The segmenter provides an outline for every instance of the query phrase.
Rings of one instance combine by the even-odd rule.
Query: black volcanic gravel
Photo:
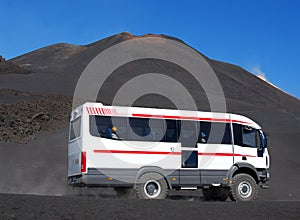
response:
[[[58,95],[36,96],[18,92],[13,90],[0,89],[0,96],[9,95],[10,100],[14,99],[21,100],[29,97],[30,99],[21,102],[13,103],[0,104],[0,142],[19,143],[26,143],[31,140],[36,138],[37,133],[41,131],[54,131],[61,128],[69,123],[69,117],[71,109],[72,98]]]
[[[214,202],[190,201],[172,200],[168,199],[155,201],[131,199],[127,200],[119,199],[85,198],[75,196],[69,197],[38,196],[28,195],[20,195],[0,194],[0,219],[300,219],[300,202],[292,201],[279,201],[247,202],[243,203],[225,202]]]
[[[67,162],[68,121],[71,110],[71,98],[78,79],[86,66],[94,57],[110,46],[135,37],[127,33],[120,33],[89,45],[80,46],[61,44],[52,45],[15,58],[9,61],[14,68],[8,69],[4,59],[0,67],[0,168],[1,174],[0,193],[20,193],[20,195],[0,194],[0,219],[191,219],[300,219],[300,187],[299,157],[300,151],[300,104],[299,99],[292,97],[237,66],[205,58],[215,72],[222,86],[226,99],[227,111],[247,116],[259,123],[270,134],[268,147],[271,157],[271,177],[269,190],[260,190],[258,201],[249,203],[219,202],[203,202],[202,197],[192,196],[195,192],[180,192],[186,196],[169,195],[166,201],[140,201],[135,199],[121,200],[107,195],[108,189],[95,189],[98,196],[87,196],[86,188],[73,190],[66,184]],[[139,74],[153,72],[169,74],[189,89],[200,110],[208,110],[206,97],[197,83],[193,82],[181,68],[161,61],[153,60],[144,60],[129,63],[114,71],[99,93],[99,101],[109,105],[117,90],[126,82]],[[138,100],[137,105],[154,107],[169,108],[169,103],[160,97],[146,96]],[[66,195],[58,197],[21,195],[25,194]],[[19,74],[20,69],[29,68],[30,74]]]

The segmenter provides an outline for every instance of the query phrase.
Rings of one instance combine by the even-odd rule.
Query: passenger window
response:
[[[127,122],[126,118],[120,117],[111,117],[112,122],[112,126],[117,128],[117,129],[116,133],[119,138],[123,140],[127,140]]]
[[[162,141],[162,140],[164,136],[164,120],[159,119],[139,118],[129,118],[129,124],[131,129],[129,129],[129,138],[130,140],[141,141],[158,141],[156,142]]]
[[[126,139],[127,137],[126,118],[119,117],[101,116],[90,116],[90,134],[93,136],[112,139],[110,138],[119,139]],[[115,136],[111,133],[113,133],[112,128],[116,126],[117,130],[113,132],[117,135]],[[118,138],[113,138],[116,137]]]
[[[182,151],[182,168],[197,168],[198,166],[198,151]]]
[[[231,139],[230,124],[228,123],[205,122],[204,122],[200,122],[200,131],[198,143],[220,144],[231,144]],[[210,131],[212,130],[213,132]]]
[[[111,117],[107,116],[90,116],[90,132],[92,136],[102,137],[106,138],[110,138],[111,136],[112,135],[108,133],[107,129],[112,127]]]
[[[167,142],[177,142],[178,140],[178,136],[177,121],[175,120],[166,120],[166,130],[164,140]]]
[[[190,121],[186,121],[182,120],[181,122],[180,131],[180,141],[182,145],[182,147],[197,147],[198,138],[199,130],[199,122]]]

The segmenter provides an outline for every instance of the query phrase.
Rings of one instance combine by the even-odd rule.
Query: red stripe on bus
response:
[[[177,119],[194,120],[210,121],[221,122],[230,122],[230,119],[213,118],[203,118],[199,117],[183,116],[175,116],[159,115],[143,114],[137,114],[133,113],[132,116],[137,117],[155,118],[159,118],[172,119]],[[246,123],[245,121],[244,123]]]
[[[251,123],[237,120],[232,120],[233,123],[238,123],[251,124]]]
[[[150,154],[167,155],[181,155],[181,152],[170,152],[152,151],[133,151],[115,150],[94,150],[94,153],[103,153],[128,154]],[[233,154],[231,153],[212,153],[198,152],[198,155],[201,156],[233,156]],[[250,155],[234,154],[234,156],[242,156],[251,157],[255,157],[257,156]]]
[[[170,119],[179,119],[190,120],[203,121],[222,122],[230,122],[230,119],[214,118],[203,118],[199,117],[181,116],[162,115],[143,114],[137,114],[133,113],[132,116],[135,117],[155,118]],[[114,110],[104,108],[100,108],[86,107],[88,114],[92,114],[109,115],[116,114]],[[252,123],[248,122],[237,120],[232,120],[233,123],[250,124]]]
[[[203,156],[242,156],[251,157],[255,157],[257,156],[249,155],[238,154],[226,153],[212,153],[198,152],[198,155]]]
[[[214,118],[198,118],[198,120],[207,121],[223,122],[230,122],[230,119],[226,119]]]
[[[231,153],[212,153],[198,152],[198,155],[201,156],[233,156],[233,154]]]
[[[88,107],[86,107],[86,109],[88,113],[89,115],[90,113]]]
[[[214,118],[206,118],[198,117],[180,116],[174,116],[160,115],[142,114],[137,114],[133,113],[132,116],[134,117],[138,117],[155,118],[172,119],[181,119],[190,120],[205,121],[222,122],[230,122],[230,119]],[[249,122],[248,122],[237,120],[232,120],[233,123],[252,124]]]
[[[247,157],[257,157],[254,155],[248,155],[238,154],[234,154],[234,156],[238,156]]]
[[[94,150],[94,153],[111,153],[128,154],[158,154],[163,155],[161,154],[166,155],[170,154],[173,155],[179,155],[182,153],[178,152],[168,152],[152,151],[131,151],[115,150]]]
[[[89,109],[92,115],[93,113],[94,115],[92,107],[89,107]]]

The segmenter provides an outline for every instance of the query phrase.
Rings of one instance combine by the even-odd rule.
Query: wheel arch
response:
[[[165,171],[161,168],[156,166],[150,167],[152,166],[148,166],[146,167],[142,167],[138,172],[135,179],[134,186],[135,187],[138,181],[138,180],[143,174],[152,172],[157,173],[163,176],[166,182],[169,189],[172,189],[172,186],[170,181],[167,177],[166,171]]]
[[[236,175],[240,173],[244,173],[249,175],[253,177],[257,184],[259,183],[259,175],[257,173],[256,168],[252,165],[248,163],[237,163],[233,165],[229,171],[228,176],[230,180]]]

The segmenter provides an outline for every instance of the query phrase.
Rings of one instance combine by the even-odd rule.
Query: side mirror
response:
[[[262,146],[259,147],[263,149],[267,147],[267,138],[263,131],[260,130],[259,132],[261,144]]]

